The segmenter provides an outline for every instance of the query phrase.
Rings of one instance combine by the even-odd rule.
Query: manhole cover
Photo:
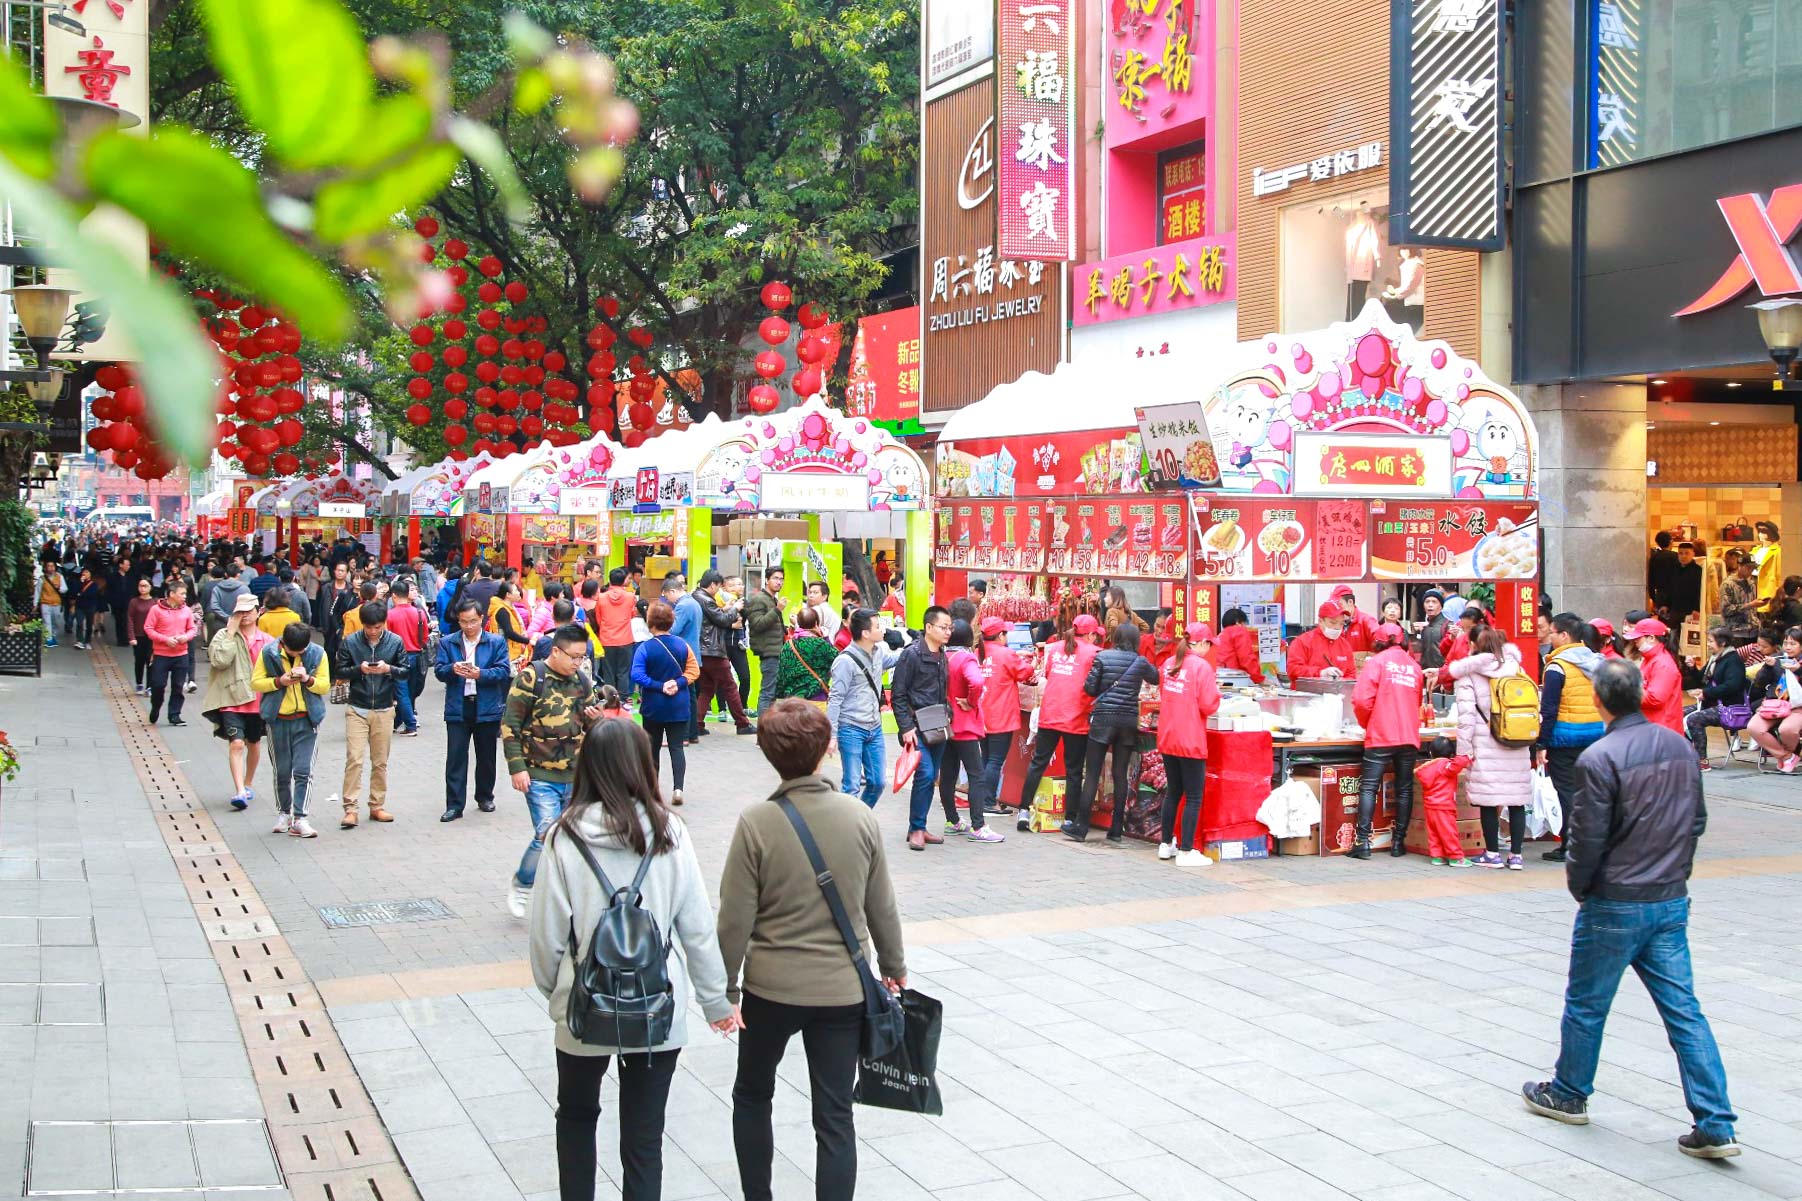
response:
[[[328,928],[348,928],[447,919],[456,916],[444,903],[434,898],[367,901],[340,906],[324,906],[319,908],[320,915]]]

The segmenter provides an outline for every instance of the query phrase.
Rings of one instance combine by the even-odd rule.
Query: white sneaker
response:
[[[1176,845],[1173,843],[1160,843],[1158,848],[1157,857],[1160,861],[1165,861],[1173,859],[1177,856],[1178,852]]]
[[[527,916],[531,893],[530,889],[518,885],[516,881],[509,880],[506,901],[509,912],[514,918],[523,920]]]
[[[1202,851],[1195,849],[1184,852],[1178,852],[1175,857],[1175,865],[1180,868],[1209,868],[1213,863]]]
[[[288,834],[292,837],[307,839],[318,837],[317,832],[305,817],[294,819],[289,827]]]
[[[197,683],[191,680],[185,684],[185,692],[189,694],[195,693],[197,691],[198,687]]]
[[[273,832],[279,834],[284,834],[289,833],[292,823],[292,819],[290,813],[279,813],[277,821],[273,828]]]

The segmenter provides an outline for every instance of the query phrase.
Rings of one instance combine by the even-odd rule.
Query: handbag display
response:
[[[816,880],[858,974],[864,995],[864,1009],[860,1039],[860,1058],[879,1059],[888,1055],[904,1041],[905,1020],[901,1006],[877,978],[864,955],[833,878],[806,823],[792,802],[785,797],[775,797],[793,827],[815,873]]]

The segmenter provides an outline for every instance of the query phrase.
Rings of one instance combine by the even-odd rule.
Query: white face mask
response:
[[[1343,632],[1343,628],[1335,628],[1322,625],[1320,628],[1324,636],[1330,640],[1336,640],[1340,638]]]
[[[1650,654],[1659,644],[1658,639],[1649,637],[1639,640],[1639,649],[1642,654]]]

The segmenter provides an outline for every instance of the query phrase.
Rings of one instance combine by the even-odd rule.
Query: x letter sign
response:
[[[1717,281],[1697,299],[1674,315],[1683,317],[1723,305],[1755,282],[1766,297],[1802,292],[1802,273],[1786,245],[1802,226],[1802,183],[1775,189],[1767,201],[1751,193],[1720,198],[1717,202],[1741,252]]]

